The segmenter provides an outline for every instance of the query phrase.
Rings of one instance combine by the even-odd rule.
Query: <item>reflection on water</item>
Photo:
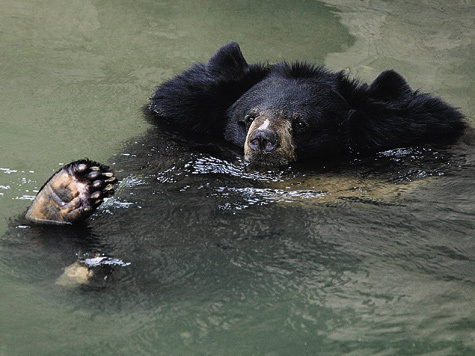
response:
[[[475,88],[471,74],[474,70],[473,51],[473,39],[475,32],[473,24],[473,4],[463,1],[455,1],[449,2],[425,0],[416,2],[400,0],[396,1],[379,1],[365,0],[357,2],[350,0],[328,0],[324,2],[337,6],[342,11],[339,16],[357,41],[348,51],[331,53],[325,58],[325,64],[335,70],[346,68],[366,81],[371,81],[381,72],[391,67],[409,79],[409,84],[414,88],[420,88],[424,91],[434,93],[441,96],[457,107],[461,107],[463,112],[473,120],[475,112],[475,105],[472,99],[475,95]]]
[[[467,355],[475,353],[473,300],[474,290],[474,143],[471,134],[455,147],[404,148],[342,163],[323,162],[317,166],[296,165],[280,171],[257,170],[245,164],[239,152],[185,140],[147,125],[140,110],[155,85],[197,60],[205,60],[215,49],[232,38],[241,42],[249,61],[298,58],[323,61],[334,69],[349,68],[369,81],[388,66],[402,72],[413,86],[438,93],[473,118],[471,71],[469,5],[463,3],[384,1],[330,1],[332,8],[317,2],[184,1],[102,2],[85,1],[65,8],[63,3],[52,0],[44,3],[7,1],[0,15],[1,77],[2,158],[0,174],[0,286],[0,354],[98,354],[302,354]],[[85,156],[109,162],[121,180],[115,196],[104,204],[86,226],[70,229],[32,226],[16,218],[57,164]],[[73,281],[65,289],[57,279],[68,271],[82,278],[78,266],[92,267],[95,275],[87,286]],[[138,137],[120,148],[119,144],[133,136]]]
[[[108,321],[108,329],[136,340],[125,345],[130,351],[138,341],[150,353],[158,344],[169,352],[186,353],[191,346],[205,353],[217,342],[219,354],[235,348],[247,354],[261,349],[338,354],[341,348],[374,352],[390,349],[393,354],[412,349],[416,354],[432,349],[463,351],[470,348],[471,316],[467,314],[473,299],[473,263],[470,232],[473,228],[473,196],[467,197],[466,191],[473,191],[474,156],[464,143],[450,148],[427,148],[386,151],[377,156],[334,165],[312,168],[301,166],[278,172],[250,170],[237,155],[232,162],[220,155],[202,153],[203,145],[189,144],[157,129],[149,131],[142,141],[129,144],[126,155],[117,155],[112,163],[124,175],[115,194],[95,215],[87,228],[78,230],[31,226],[20,231],[14,224],[2,241],[5,252],[1,256],[3,264],[15,269],[16,279],[33,287],[44,303],[47,299]],[[93,269],[94,277],[86,284],[76,272],[77,283],[64,280],[63,270],[70,274],[76,260]],[[63,315],[75,328],[78,322]],[[66,310],[61,309],[49,312],[58,315]],[[127,328],[116,328],[123,323],[127,323]],[[105,337],[113,334],[96,331]]]

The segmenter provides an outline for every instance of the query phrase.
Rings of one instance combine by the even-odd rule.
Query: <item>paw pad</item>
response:
[[[32,204],[26,213],[26,217],[34,222],[55,224],[72,223],[82,221],[89,217],[103,201],[107,197],[111,196],[114,192],[114,184],[117,180],[112,171],[106,166],[90,160],[80,160],[67,165],[54,174],[44,185],[40,190]]]

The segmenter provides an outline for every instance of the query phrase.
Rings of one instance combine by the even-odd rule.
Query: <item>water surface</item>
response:
[[[369,82],[388,67],[403,73],[413,87],[435,93],[463,110],[473,126],[473,7],[465,2],[361,1],[301,1],[139,1],[24,2],[5,1],[0,16],[0,103],[1,109],[0,212],[0,355],[198,354],[327,355],[470,355],[475,352],[474,279],[474,150],[469,138],[452,148],[438,147],[395,150],[354,162],[318,167],[295,166],[279,172],[251,171],[236,152],[209,145],[189,143],[148,123],[140,110],[157,84],[197,61],[205,61],[221,45],[232,39],[237,40],[249,62],[301,59],[325,64],[334,70],[345,69]],[[46,178],[63,163],[86,156],[111,164],[122,181],[117,193],[83,229],[34,228],[17,219]],[[64,287],[55,283],[67,265],[98,254],[111,263],[100,272],[104,274],[88,286]]]

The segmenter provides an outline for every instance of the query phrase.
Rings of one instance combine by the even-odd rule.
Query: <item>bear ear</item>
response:
[[[369,97],[374,100],[386,102],[391,101],[397,101],[404,100],[410,98],[413,92],[405,80],[401,75],[396,72],[392,70],[388,70],[381,73],[373,82],[368,89]]]
[[[400,147],[419,145],[430,143],[448,143],[459,137],[462,133],[466,126],[464,116],[456,109],[439,99],[428,94],[413,92],[404,79],[396,72],[390,70],[381,73],[370,86],[364,84],[353,88],[355,93],[350,96],[353,105],[346,120],[349,145],[351,150],[360,152],[367,151],[378,151]]]
[[[208,74],[217,79],[225,79],[230,80],[242,78],[246,72],[249,66],[244,58],[239,46],[237,42],[229,42],[218,50],[210,59],[206,66],[206,70]]]

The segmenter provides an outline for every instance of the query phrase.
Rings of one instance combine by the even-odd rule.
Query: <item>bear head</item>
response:
[[[254,86],[239,98],[228,111],[229,120],[224,139],[244,148],[244,159],[253,164],[269,166],[281,166],[309,157],[322,156],[340,152],[342,148],[344,121],[350,109],[347,103],[338,91],[336,79],[338,75],[330,73],[320,67],[313,67],[305,64],[295,63],[291,65],[285,63],[274,67],[269,76]]]

